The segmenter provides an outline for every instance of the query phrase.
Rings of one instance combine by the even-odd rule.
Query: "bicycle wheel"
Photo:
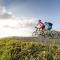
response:
[[[52,31],[52,32],[54,36],[54,38],[59,38],[59,33],[56,31]]]
[[[38,37],[38,32],[36,31],[35,30],[32,34],[33,37]]]

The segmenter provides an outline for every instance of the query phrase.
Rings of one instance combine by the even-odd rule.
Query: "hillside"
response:
[[[60,45],[52,44],[54,45],[49,44],[51,45],[44,44],[40,42],[38,43],[37,41],[31,40],[32,38],[30,37],[31,38],[23,37],[25,38],[20,37],[22,38],[18,37],[20,38],[16,37],[10,38],[12,37],[8,38],[4,38],[0,39],[0,60],[60,60]],[[35,38],[33,38],[33,39],[34,39]],[[26,39],[27,39],[27,40],[26,41]]]
[[[26,42],[26,41],[29,42],[34,42],[43,43],[48,45],[51,44],[55,44],[60,45],[60,38],[50,38],[50,40],[47,36],[47,38],[42,37],[44,36],[34,37],[23,37],[14,36],[10,37],[6,37],[3,39],[8,38],[13,39],[11,38],[18,40]]]

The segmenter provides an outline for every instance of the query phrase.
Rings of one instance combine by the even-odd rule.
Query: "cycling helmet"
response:
[[[41,22],[41,20],[38,21]]]

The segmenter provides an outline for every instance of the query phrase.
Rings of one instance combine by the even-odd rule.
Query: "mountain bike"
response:
[[[32,34],[33,37],[43,36],[44,38],[46,35],[46,31],[42,31],[36,27],[35,26],[35,30]]]

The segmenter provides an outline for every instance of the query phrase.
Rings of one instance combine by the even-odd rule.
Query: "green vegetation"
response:
[[[60,46],[54,45],[50,45],[38,44],[38,42],[28,42],[24,41],[26,42],[19,40],[18,40],[11,38],[6,38],[4,39],[0,39],[0,60],[60,60]]]

